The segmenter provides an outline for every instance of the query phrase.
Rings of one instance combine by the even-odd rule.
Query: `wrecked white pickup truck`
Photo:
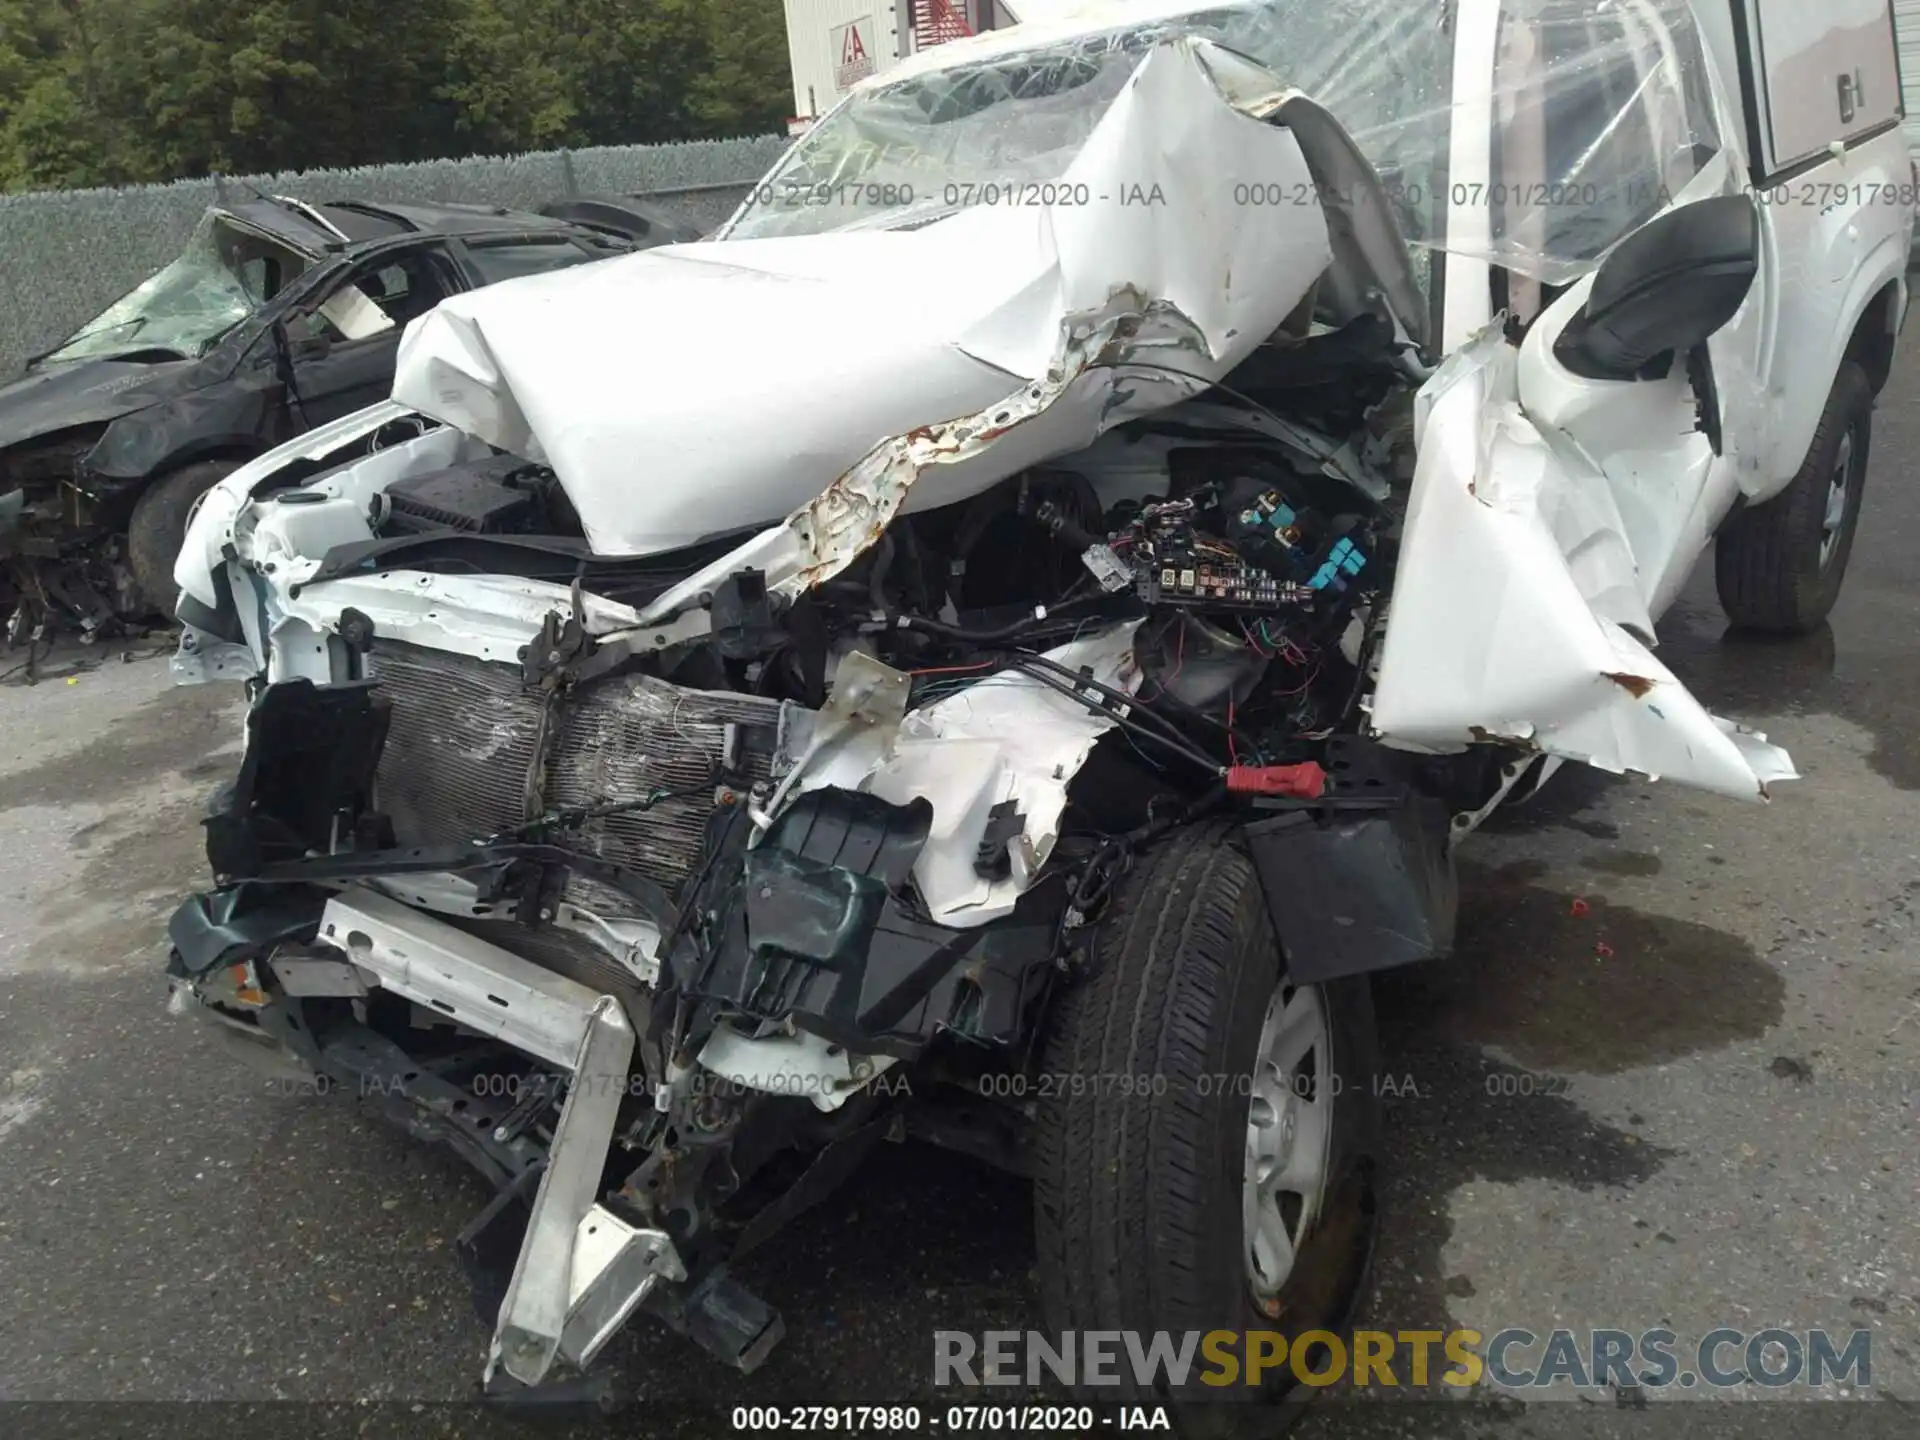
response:
[[[453,298],[408,330],[391,401],[314,432],[227,478],[199,508],[179,564],[182,680],[244,676],[251,700],[244,764],[206,823],[213,885],[172,918],[174,998],[247,1042],[377,1095],[415,1133],[449,1143],[498,1187],[460,1243],[497,1326],[486,1379],[495,1390],[562,1383],[643,1310],[743,1368],[763,1359],[783,1324],[728,1268],[887,1141],[913,1133],[1031,1173],[1049,1328],[1172,1330],[1338,1325],[1361,1285],[1376,1222],[1370,973],[1449,950],[1455,840],[1569,759],[1757,801],[1792,769],[1784,753],[1706,712],[1653,654],[1654,622],[1716,534],[1725,603],[1745,625],[1804,629],[1832,605],[1857,517],[1871,406],[1902,315],[1912,180],[1896,129],[1846,138],[1831,158],[1860,193],[1830,316],[1810,333],[1805,216],[1759,203],[1733,53],[1681,3],[1461,4],[1125,5],[1043,19],[918,56],[858,91],[796,145],[719,237]]]

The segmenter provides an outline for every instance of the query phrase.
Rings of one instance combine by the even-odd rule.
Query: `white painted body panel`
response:
[[[1206,381],[1222,377],[1271,334],[1326,269],[1332,250],[1318,202],[1252,211],[1236,206],[1220,177],[1253,173],[1310,194],[1313,180],[1294,135],[1233,109],[1209,75],[1206,43],[1183,39],[1153,50],[1099,121],[1064,182],[1101,199],[1087,205],[977,206],[915,231],[813,235],[669,247],[456,296],[409,326],[398,360],[393,397],[511,452],[550,463],[573,501],[596,554],[629,555],[673,550],[722,533],[773,523],[917,434],[977,414],[982,432],[1038,382],[1053,393],[1000,442],[938,467],[903,457],[893,483],[930,474],[912,507],[948,504],[1036,462],[1087,445],[1103,430],[1181,399],[1193,382],[1108,366],[1113,359],[1168,366]],[[930,277],[919,302],[874,316],[866,297]],[[1081,348],[1088,332],[1119,320],[1121,346],[1100,356]]]
[[[1893,329],[1903,323],[1908,299],[1906,273],[1915,220],[1916,179],[1906,134],[1895,122],[1901,107],[1895,34],[1887,0],[1842,0],[1836,5],[1810,5],[1804,0],[1692,0],[1733,115],[1722,123],[1729,152],[1739,156],[1760,206],[1763,265],[1749,310],[1712,344],[1717,368],[1742,367],[1760,388],[1757,394],[1722,396],[1730,449],[1737,453],[1737,487],[1750,502],[1763,502],[1788,484],[1804,462],[1839,367],[1876,298],[1891,289]],[[1850,122],[1839,119],[1836,61],[1801,87],[1798,72],[1832,54],[1861,69],[1869,103]]]
[[[242,620],[273,676],[330,672],[329,633],[346,604],[378,616],[382,631],[496,660],[510,655],[564,597],[557,587],[496,577],[369,576],[309,583],[326,546],[361,534],[373,495],[400,474],[432,467],[482,441],[553,464],[599,554],[663,552],[718,533],[760,531],[640,613],[586,599],[588,629],[598,634],[700,624],[699,593],[744,564],[764,569],[777,593],[798,594],[848,565],[896,513],[952,503],[1042,460],[1084,449],[1119,420],[1177,404],[1270,333],[1330,260],[1327,226],[1313,205],[1229,217],[1212,211],[1206,173],[1308,174],[1292,134],[1231,109],[1208,78],[1203,41],[1160,46],[1100,123],[1073,173],[1110,189],[1123,176],[1165,187],[1162,207],[977,208],[909,233],[841,233],[672,249],[498,287],[448,303],[409,332],[396,398],[449,425],[326,477],[322,504],[249,505],[247,494],[275,465],[254,465],[218,487],[195,522],[178,578],[206,604],[223,549],[238,545]],[[1537,321],[1519,353],[1480,341],[1421,396],[1421,450],[1373,722],[1394,743],[1445,750],[1490,737],[1525,739],[1550,755],[1667,775],[1725,793],[1755,796],[1791,769],[1783,755],[1709,718],[1649,652],[1656,624],[1733,505],[1772,494],[1796,471],[1859,314],[1889,284],[1901,298],[1911,204],[1853,204],[1867,186],[1909,179],[1897,134],[1868,140],[1825,167],[1861,182],[1837,203],[1763,205],[1763,270],[1746,307],[1712,343],[1727,438],[1718,457],[1696,425],[1686,377],[1615,385],[1575,379],[1552,360],[1551,343],[1587,293],[1582,279]],[[1715,37],[1729,27],[1706,24],[1726,150],[1675,201],[1740,189],[1751,167]],[[922,308],[836,325],[857,290],[928,268],[957,277]],[[375,417],[308,438],[277,461],[351,451],[380,421]],[[1445,345],[1455,349],[1480,311],[1449,295]],[[1456,101],[1485,110],[1490,96],[1456,77]],[[1463,36],[1482,12],[1498,0],[1463,0]],[[1488,259],[1449,255],[1448,280],[1479,266]]]
[[[1649,505],[1644,473],[1596,475],[1558,435],[1545,433],[1523,410],[1521,373],[1540,361],[1491,332],[1451,357],[1421,394],[1419,457],[1372,712],[1374,728],[1392,743],[1442,752],[1497,738],[1609,770],[1665,777],[1737,798],[1764,799],[1769,783],[1794,776],[1786,753],[1710,715],[1632,631],[1648,632],[1648,585],[1676,534],[1675,506]]]
[[[1758,470],[1743,472],[1741,488],[1754,500],[1769,498],[1791,480],[1805,458],[1838,368],[1874,298],[1890,287],[1894,290],[1893,323],[1897,329],[1908,303],[1907,267],[1914,226],[1914,176],[1904,136],[1897,127],[1771,189],[1761,207],[1767,283],[1775,319],[1756,366],[1766,383],[1765,401],[1752,418],[1771,427]]]

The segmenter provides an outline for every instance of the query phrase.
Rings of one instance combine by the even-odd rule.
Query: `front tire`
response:
[[[242,461],[226,459],[199,462],[160,476],[147,488],[134,507],[128,530],[128,556],[141,600],[154,612],[171,619],[179,593],[172,573],[183,544],[194,504],[214,485],[238,468]]]
[[[1799,636],[1810,632],[1825,620],[1839,596],[1858,523],[1870,449],[1874,388],[1861,365],[1849,360],[1841,366],[1803,466],[1788,487],[1773,499],[1735,514],[1722,529],[1716,543],[1716,583],[1723,609],[1736,628],[1762,633]]]
[[[1375,1230],[1376,1046],[1370,988],[1364,976],[1311,987],[1290,984],[1253,868],[1223,825],[1182,830],[1141,859],[1102,921],[1088,975],[1064,993],[1050,1028],[1035,1139],[1036,1233],[1043,1312],[1049,1331],[1132,1330],[1140,1333],[1277,1330],[1289,1337],[1343,1326],[1364,1285]],[[1207,1363],[1197,1355],[1186,1388],[1137,1390],[1123,1361],[1121,1389],[1099,1391],[1100,1398],[1218,1400],[1230,1394],[1275,1401],[1294,1384],[1290,1365],[1267,1372],[1258,1391],[1195,1384]]]

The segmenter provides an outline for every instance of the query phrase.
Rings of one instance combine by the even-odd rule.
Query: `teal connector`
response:
[[[1366,558],[1349,538],[1338,542],[1310,582],[1311,589],[1322,590],[1332,587],[1336,592],[1345,591],[1347,579],[1358,575],[1366,566]]]

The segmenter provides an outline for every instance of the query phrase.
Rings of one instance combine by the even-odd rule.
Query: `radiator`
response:
[[[370,657],[372,678],[392,705],[388,737],[377,776],[376,804],[392,818],[401,845],[456,843],[523,825],[525,776],[533,759],[543,700],[523,689],[519,667],[393,642],[376,642]],[[573,688],[547,765],[544,797],[547,810],[638,799],[656,789],[686,789],[704,780],[722,758],[727,724],[761,728],[754,744],[741,746],[739,768],[752,779],[766,779],[782,706],[778,701],[732,693],[689,690],[648,676],[609,676]],[[698,863],[704,830],[713,807],[710,790],[666,800],[647,811],[592,820],[565,836],[566,844],[638,871],[674,893]]]

